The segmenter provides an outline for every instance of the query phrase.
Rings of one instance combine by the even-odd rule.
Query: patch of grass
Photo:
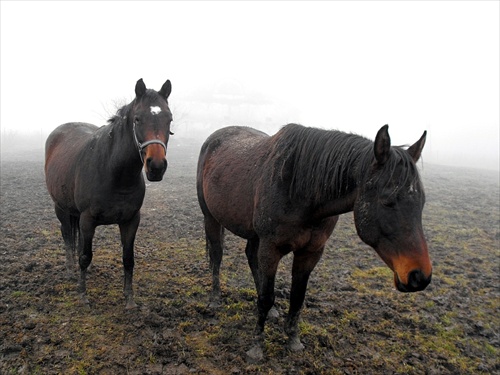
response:
[[[486,352],[489,355],[493,357],[498,358],[499,353],[499,349],[486,342],[487,343],[484,343],[485,348]]]
[[[350,284],[360,292],[363,293],[368,293],[382,295],[386,294],[386,289],[381,289],[379,285],[387,285],[388,281],[392,283],[393,275],[391,270],[387,267],[377,267],[379,266],[366,269],[354,268],[351,274],[350,279],[351,279]]]
[[[435,302],[431,300],[427,300],[429,301],[425,301],[424,305],[424,309],[428,309],[429,310],[433,308],[434,306],[435,308]]]
[[[11,293],[11,297],[17,299],[25,297],[29,294],[28,293],[24,291],[19,291],[19,290]]]
[[[216,350],[211,343],[209,335],[204,332],[197,332],[190,334],[186,335],[185,339],[188,346],[193,348],[197,355],[203,357],[209,357],[213,355],[215,350]]]

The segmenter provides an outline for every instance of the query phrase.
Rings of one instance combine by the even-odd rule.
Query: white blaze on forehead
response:
[[[161,112],[161,108],[158,106],[151,106],[150,109],[152,114],[155,115],[159,114]]]

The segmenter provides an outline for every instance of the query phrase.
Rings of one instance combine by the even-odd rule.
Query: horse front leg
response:
[[[304,346],[300,340],[300,337],[298,325],[301,310],[305,299],[305,295],[310,274],[320,259],[324,249],[324,245],[321,248],[315,251],[305,251],[294,254],[292,273],[292,284],[291,288],[289,312],[285,322],[285,331],[289,337],[287,347],[293,351],[299,351],[304,349]]]
[[[256,237],[247,241],[245,252],[248,262],[249,266],[251,270],[255,285],[257,292],[259,289],[260,284],[259,280],[258,267],[258,253],[259,241],[258,237]]]
[[[80,218],[79,228],[80,226],[79,250],[78,252],[79,258],[80,274],[78,286],[78,290],[82,304],[89,305],[89,301],[87,297],[86,286],[87,270],[91,263],[93,255],[92,248],[92,243],[96,227],[94,222],[90,215],[82,215]]]
[[[259,274],[258,257],[259,239],[260,238],[256,237],[248,240],[246,245],[245,252],[252,274],[257,292],[259,289]],[[279,313],[273,305],[267,314],[267,318],[276,319],[279,317]]]
[[[258,261],[258,286],[257,290],[258,294],[257,307],[258,312],[257,323],[255,330],[254,345],[247,353],[247,359],[251,362],[256,362],[261,361],[264,357],[263,353],[264,343],[264,329],[266,320],[269,312],[274,305],[275,295],[275,279],[277,270],[281,255],[277,248],[274,245],[261,242],[259,246],[257,255]]]
[[[124,294],[126,301],[125,309],[132,309],[138,307],[134,300],[133,285],[133,271],[135,263],[134,256],[134,245],[136,234],[140,221],[140,213],[138,212],[129,222],[119,224],[123,253],[122,260],[123,258],[124,276]]]

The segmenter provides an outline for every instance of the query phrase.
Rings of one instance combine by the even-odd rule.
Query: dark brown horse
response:
[[[141,78],[135,86],[136,97],[131,103],[119,109],[106,126],[100,127],[84,123],[68,123],[60,126],[51,133],[46,141],[45,158],[45,173],[47,188],[55,204],[55,212],[61,223],[61,230],[66,249],[66,259],[68,272],[74,267],[74,256],[77,240],[80,271],[79,290],[83,302],[88,304],[86,293],[86,273],[92,259],[92,242],[96,227],[100,225],[119,224],[123,250],[124,280],[124,292],[126,299],[126,308],[136,307],[133,297],[132,283],[134,263],[134,242],[140,219],[140,210],[145,194],[145,184],[142,172],[143,168],[149,181],[161,181],[167,167],[166,155],[172,117],[167,101],[171,91],[171,84],[168,79],[158,92],[147,88]]]
[[[290,123],[273,136],[245,127],[227,127],[214,132],[202,145],[197,172],[197,194],[204,218],[207,243],[213,276],[212,298],[216,301],[220,298],[219,273],[223,250],[223,234],[224,228],[247,240],[246,253],[258,293],[258,317],[255,346],[247,353],[252,360],[262,359],[263,332],[267,315],[274,303],[274,284],[279,261],[286,254],[293,253],[292,281],[289,310],[284,329],[289,337],[289,349],[300,350],[304,347],[299,338],[298,321],[310,274],[321,257],[326,242],[333,230],[340,214],[353,211],[357,232],[361,239],[375,250],[394,273],[395,286],[401,292],[423,291],[430,282],[432,270],[421,222],[425,196],[416,165],[425,143],[426,133],[413,145],[407,149],[391,146],[387,124],[380,129],[374,142],[353,134],[309,128]]]

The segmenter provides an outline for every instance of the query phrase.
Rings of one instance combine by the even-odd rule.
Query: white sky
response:
[[[499,1],[319,1],[236,2],[188,1],[110,1],[56,2],[1,1],[1,130],[49,131],[64,122],[83,121],[104,125],[114,101],[133,98],[135,82],[142,77],[147,86],[158,90],[167,78],[172,81],[171,103],[200,86],[226,79],[236,80],[271,97],[286,101],[299,111],[299,118],[290,120],[305,125],[356,132],[373,139],[380,126],[388,123],[394,144],[414,143],[426,129],[429,134],[424,156],[427,161],[442,163],[458,162],[464,165],[499,169],[500,80]]]

